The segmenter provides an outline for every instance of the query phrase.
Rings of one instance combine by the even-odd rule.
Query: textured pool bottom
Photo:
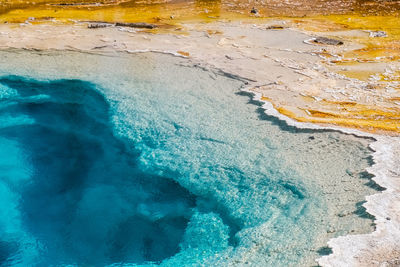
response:
[[[368,174],[363,171],[369,164],[368,140],[327,131],[309,131],[289,127],[264,115],[260,108],[249,103],[249,97],[239,93],[241,82],[197,68],[181,66],[186,60],[158,54],[101,56],[68,52],[43,54],[24,52],[10,53],[2,52],[1,77],[1,155],[0,167],[5,170],[1,184],[1,234],[0,259],[11,264],[76,264],[103,265],[122,262],[136,264],[155,262],[166,266],[201,265],[222,266],[248,264],[259,266],[313,265],[317,255],[330,252],[324,246],[329,238],[350,233],[364,233],[372,230],[371,223],[360,204],[364,197],[375,192]]]
[[[22,117],[29,117],[32,123],[16,123],[2,129],[3,143],[10,149],[2,148],[3,154],[16,149],[9,148],[15,143],[23,152],[24,161],[17,156],[10,158],[4,155],[2,165],[11,167],[3,175],[16,186],[16,193],[20,195],[19,210],[23,221],[25,227],[30,234],[39,239],[46,252],[43,256],[48,257],[44,264],[57,263],[77,263],[95,265],[111,264],[121,259],[141,263],[148,261],[159,261],[176,253],[191,214],[190,210],[194,205],[194,198],[188,192],[171,179],[141,172],[137,165],[138,153],[126,149],[124,144],[113,135],[109,120],[109,106],[102,95],[95,91],[91,83],[71,80],[63,80],[47,83],[25,80],[20,77],[6,77],[0,79],[0,84],[14,91],[17,95],[3,102],[3,119],[18,114],[17,120]],[[15,175],[19,170],[30,170],[26,178],[24,172],[17,181]],[[10,223],[16,224],[9,218]]]

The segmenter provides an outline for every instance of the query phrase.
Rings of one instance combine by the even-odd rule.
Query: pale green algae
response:
[[[257,103],[252,103],[250,96],[239,92],[243,81],[226,77],[218,72],[197,67],[188,60],[167,55],[151,53],[130,55],[125,53],[102,55],[72,52],[35,52],[15,51],[1,52],[0,75],[15,75],[42,80],[77,79],[92,82],[110,103],[114,133],[126,142],[127,147],[139,152],[139,163],[142,170],[148,173],[174,180],[196,197],[196,204],[192,211],[184,214],[189,220],[177,254],[160,262],[162,266],[239,266],[243,265],[260,266],[311,266],[319,255],[330,251],[325,248],[327,240],[335,236],[371,232],[373,228],[370,216],[363,211],[361,204],[365,196],[374,193],[373,183],[364,169],[370,165],[369,140],[330,131],[301,130],[287,125],[283,122],[265,115]],[[11,203],[9,214],[15,214],[12,220],[1,222],[3,227],[14,224],[16,229],[8,230],[21,233],[26,252],[22,251],[21,262],[30,262],[41,251],[32,240],[40,241],[25,229],[18,213],[18,204]],[[155,220],[164,214],[143,207]],[[124,262],[128,266],[136,263]],[[112,227],[104,231],[112,231]]]

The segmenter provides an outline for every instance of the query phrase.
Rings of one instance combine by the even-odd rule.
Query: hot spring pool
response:
[[[365,196],[373,193],[377,189],[364,169],[371,164],[369,140],[329,131],[300,130],[265,115],[257,103],[252,103],[250,96],[240,92],[243,82],[195,66],[186,59],[152,53],[137,55],[121,54],[99,55],[71,52],[32,52],[15,50],[0,52],[0,264],[7,266],[132,266],[140,265],[189,266],[311,266],[319,255],[329,253],[326,243],[329,238],[340,235],[366,233],[373,229],[371,217],[360,207]]]

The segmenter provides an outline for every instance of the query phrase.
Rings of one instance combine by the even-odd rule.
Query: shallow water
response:
[[[165,266],[224,266],[248,264],[254,266],[313,265],[316,256],[330,252],[325,246],[329,238],[350,233],[364,233],[372,230],[371,217],[360,207],[365,195],[373,194],[377,188],[363,170],[371,163],[367,140],[334,132],[300,130],[265,115],[256,103],[252,103],[249,96],[239,92],[243,82],[192,65],[188,60],[160,54],[130,55],[126,54],[96,55],[71,52],[40,53],[11,51],[1,52],[0,71],[0,166],[1,170],[0,191],[0,261],[5,265],[80,265],[101,266],[122,263],[129,265],[158,264]]]

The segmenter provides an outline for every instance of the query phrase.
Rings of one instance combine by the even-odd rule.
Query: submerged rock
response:
[[[254,14],[258,14],[258,10],[254,7],[253,7],[250,12],[250,13]]]
[[[279,29],[283,29],[286,28],[280,25],[271,25],[265,28],[268,30],[271,30],[269,29],[275,30]]]
[[[317,37],[313,39],[312,42],[315,43],[329,45],[343,45],[343,42],[339,40],[329,38],[325,37]]]
[[[156,25],[147,23],[141,23],[143,22],[137,23],[122,23],[118,22],[114,25],[117,26],[128,27],[137,28],[141,28],[152,29],[157,27]]]
[[[90,23],[89,25],[88,23],[88,28],[91,29],[104,28],[110,26],[111,26],[111,24],[105,23]]]

